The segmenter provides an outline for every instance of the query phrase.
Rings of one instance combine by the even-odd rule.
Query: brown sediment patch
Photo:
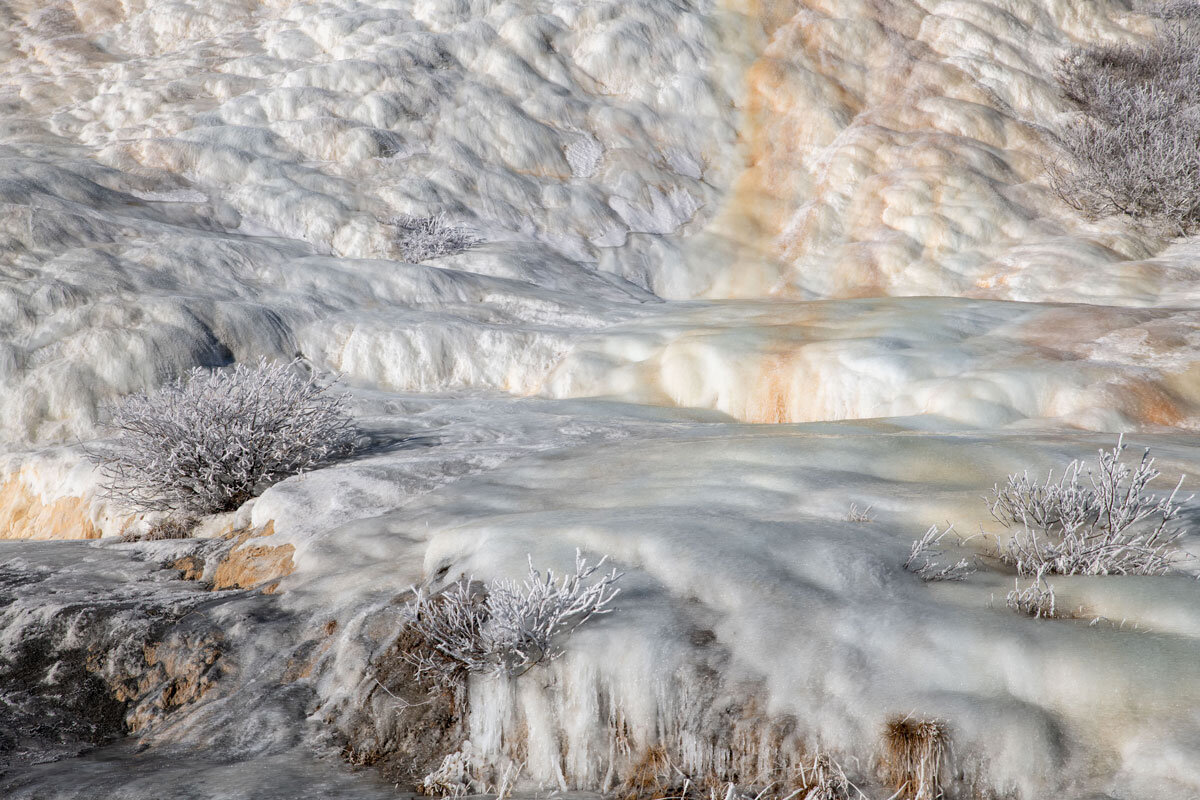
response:
[[[310,634],[289,658],[283,677],[285,683],[295,682],[312,676],[321,660],[329,651],[333,644],[333,635],[338,627],[337,620],[331,619],[319,627],[314,634]]]
[[[136,679],[114,687],[114,697],[119,701],[133,704],[125,717],[130,730],[135,732],[160,719],[181,707],[195,702],[203,697],[218,680],[222,671],[219,663],[223,653],[219,635],[213,631],[204,634],[173,636],[167,641],[150,643],[143,646],[145,669]]]
[[[1017,341],[1049,350],[1062,352],[1077,357],[1088,357],[1096,341],[1118,330],[1147,324],[1158,312],[1139,309],[1068,306],[1040,310],[1025,319],[1012,337]]]
[[[236,540],[233,546],[221,560],[213,574],[213,590],[236,588],[259,588],[266,594],[277,592],[280,580],[295,571],[295,564],[292,557],[295,549],[291,544],[268,546],[249,544],[249,540],[271,536],[274,532],[273,521],[268,521],[263,527],[230,532],[229,538]]]
[[[781,267],[774,261],[775,242],[792,207],[794,198],[809,181],[800,150],[807,138],[805,114],[800,113],[804,94],[795,84],[805,79],[804,70],[771,52],[775,35],[798,13],[799,0],[754,0],[744,3],[723,2],[739,22],[755,29],[753,47],[756,51],[747,61],[744,74],[738,149],[744,167],[730,187],[730,196],[712,228],[736,244],[732,261],[708,292],[716,297],[757,297],[770,293]]]
[[[372,663],[349,717],[338,720],[341,733],[346,741],[342,755],[351,764],[375,767],[386,779],[404,787],[419,791],[423,778],[438,768],[446,757],[460,750],[467,737],[465,692],[444,686],[435,686],[417,676],[412,664],[402,655],[406,643],[401,640]]]
[[[86,539],[99,539],[102,533],[93,522],[89,504],[83,497],[64,497],[50,501],[45,501],[18,477],[12,477],[0,485],[0,539],[9,540],[25,539],[33,540]]]

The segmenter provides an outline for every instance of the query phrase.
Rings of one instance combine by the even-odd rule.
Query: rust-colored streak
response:
[[[1127,414],[1139,422],[1170,427],[1178,427],[1183,424],[1187,416],[1181,408],[1178,400],[1159,384],[1148,380],[1140,380],[1123,384],[1117,388]]]
[[[755,423],[780,424],[791,422],[791,365],[788,356],[776,355],[766,360],[758,387],[752,396],[754,400],[753,405],[747,409],[746,421]]]

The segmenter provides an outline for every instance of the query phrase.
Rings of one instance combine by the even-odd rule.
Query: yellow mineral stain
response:
[[[100,538],[101,532],[92,521],[89,502],[81,497],[65,497],[52,500],[45,500],[32,490],[18,477],[12,477],[0,485],[0,539],[9,540],[27,539],[32,540],[90,539]]]
[[[268,521],[265,525],[258,528],[229,532],[230,538],[236,538],[235,545],[217,567],[213,576],[213,589],[244,588],[260,588],[264,593],[271,594],[277,592],[280,580],[296,571],[293,559],[294,547],[290,544],[270,546],[248,544],[251,540],[267,537],[274,533],[274,521]]]

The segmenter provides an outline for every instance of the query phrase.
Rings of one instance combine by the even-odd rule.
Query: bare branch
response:
[[[905,569],[917,575],[926,582],[943,581],[960,581],[976,571],[964,557],[951,565],[940,565],[938,559],[945,554],[937,548],[943,538],[954,530],[952,525],[942,532],[935,525],[930,527],[922,537],[914,541],[909,555],[903,565]]]

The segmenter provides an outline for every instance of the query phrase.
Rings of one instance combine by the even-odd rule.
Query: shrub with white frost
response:
[[[401,257],[407,262],[418,263],[434,258],[459,254],[482,243],[481,239],[467,228],[452,225],[446,221],[445,216],[440,214],[432,217],[416,217],[402,214],[389,222],[396,229],[395,245]]]
[[[496,579],[486,586],[464,579],[435,594],[418,588],[406,609],[409,643],[402,654],[422,676],[444,685],[458,682],[467,672],[518,676],[536,664],[554,659],[562,655],[561,640],[593,617],[611,612],[609,605],[619,591],[615,584],[623,574],[614,569],[592,583],[586,583],[606,561],[606,557],[590,567],[577,551],[574,573],[556,579],[549,569],[543,575],[529,563],[529,577],[523,581]]]
[[[120,504],[142,510],[161,510],[201,515],[234,509],[272,483],[320,465],[351,451],[357,431],[344,406],[344,396],[332,395],[316,375],[301,376],[299,363],[270,363],[264,359],[253,365],[239,364],[226,372],[196,368],[159,390],[128,396],[111,411],[112,442],[89,454],[98,465],[105,495]]]
[[[1152,14],[1159,17],[1157,36],[1140,43],[1075,49],[1066,57],[1057,76],[1066,96],[1077,103],[1081,114],[1060,133],[1064,157],[1049,168],[1053,188],[1066,203],[1093,216],[1121,213],[1153,222],[1172,235],[1186,235],[1200,230],[1200,4],[1192,0],[1175,0],[1169,3],[1153,4]]]
[[[1177,500],[1183,479],[1182,475],[1170,494],[1154,494],[1147,487],[1160,475],[1147,448],[1134,468],[1120,460],[1126,447],[1122,436],[1113,450],[1101,451],[1094,472],[1078,461],[1072,462],[1057,481],[1051,473],[1042,483],[1030,478],[1027,472],[1008,476],[1005,486],[995,486],[988,504],[994,518],[1015,532],[1001,548],[1000,557],[1022,576],[1123,574],[1160,575],[1168,572],[1185,556],[1176,545],[1185,530],[1177,522],[1184,501]]]

